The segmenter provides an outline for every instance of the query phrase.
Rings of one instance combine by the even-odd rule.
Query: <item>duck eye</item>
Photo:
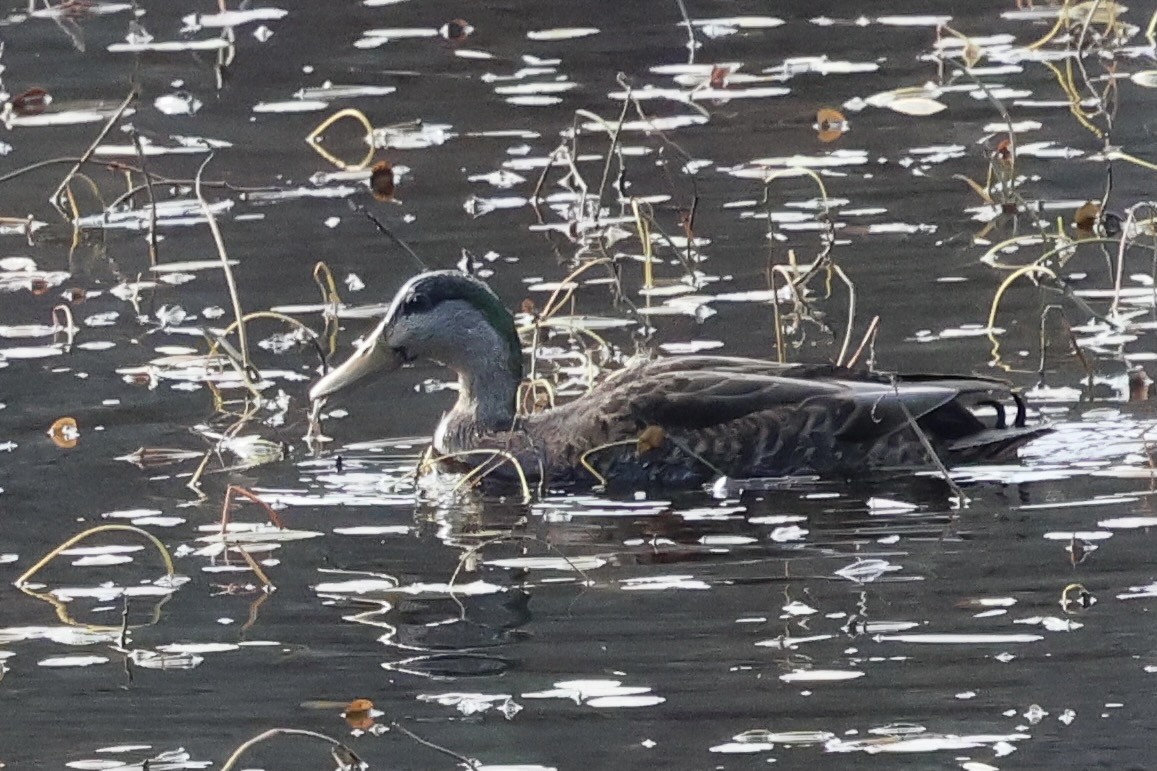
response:
[[[416,313],[421,313],[430,310],[432,306],[432,302],[429,295],[422,293],[414,293],[406,300],[405,305],[407,312]]]

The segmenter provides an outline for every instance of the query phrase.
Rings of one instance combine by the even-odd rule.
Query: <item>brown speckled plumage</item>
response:
[[[1015,457],[1016,448],[1050,429],[1026,425],[1023,401],[1001,381],[972,376],[888,376],[827,365],[786,365],[760,360],[718,356],[685,356],[639,361],[609,376],[584,396],[553,409],[525,417],[514,415],[514,398],[521,375],[513,319],[484,284],[461,274],[445,272],[420,275],[405,285],[376,331],[351,359],[314,386],[311,396],[321,399],[377,368],[391,368],[416,358],[434,358],[459,372],[459,401],[444,417],[435,436],[435,448],[442,453],[479,449],[502,449],[516,456],[528,474],[558,483],[594,481],[582,459],[613,484],[699,485],[720,474],[736,477],[814,475],[851,477],[886,469],[928,467],[934,463],[911,425],[915,420],[944,464],[1005,461]],[[990,408],[986,423],[973,412],[982,404]]]

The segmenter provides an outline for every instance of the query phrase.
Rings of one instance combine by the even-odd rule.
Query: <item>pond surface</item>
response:
[[[318,732],[343,743],[373,768],[656,768],[1150,768],[1157,671],[1154,483],[1148,441],[1157,416],[1139,371],[1154,359],[1154,161],[1157,106],[1150,8],[996,0],[872,4],[688,0],[681,2],[454,3],[333,0],[219,13],[209,2],[10,4],[0,23],[7,129],[0,138],[0,767],[14,768],[221,768],[241,743],[273,727]],[[639,351],[777,355],[771,265],[817,266],[792,296],[779,276],[782,354],[791,361],[856,361],[887,371],[973,372],[1009,378],[1058,430],[1024,448],[1020,465],[954,471],[966,501],[935,475],[843,483],[720,484],[713,492],[537,493],[530,503],[411,473],[449,400],[446,371],[418,365],[329,407],[322,451],[304,441],[319,351],[341,357],[418,265],[471,266],[514,308],[553,312],[527,350],[562,397],[580,393],[591,372]],[[236,768],[334,768],[324,739],[280,734],[246,751]],[[220,230],[243,312],[275,310],[298,321],[259,317],[246,326],[261,399],[250,396],[236,367],[235,311],[205,207]],[[392,164],[393,201],[370,195],[369,165]],[[275,508],[277,524],[251,498],[236,496],[223,543],[220,511],[231,484]],[[37,561],[76,534],[104,524],[137,528],[97,532],[40,567]],[[551,292],[582,266],[572,299],[551,308]],[[342,310],[335,306],[317,262],[331,270]],[[353,699],[371,700],[373,712],[346,711]]]

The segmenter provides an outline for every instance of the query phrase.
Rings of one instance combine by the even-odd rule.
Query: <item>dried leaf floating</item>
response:
[[[1014,151],[1012,142],[1010,138],[1004,138],[997,146],[993,154],[995,160],[1004,165],[1009,165],[1013,163],[1014,159]]]
[[[844,115],[837,110],[830,108],[822,108],[817,112],[816,121],[814,127],[817,131],[819,140],[825,143],[831,142],[837,139],[848,130],[849,125]]]
[[[33,87],[14,97],[7,103],[14,114],[20,116],[37,115],[43,113],[52,100],[51,96],[45,89]]]
[[[370,699],[359,698],[351,701],[345,708],[345,712],[367,712],[375,708],[373,703]]]
[[[370,188],[375,199],[382,201],[390,201],[394,199],[395,183],[394,171],[392,165],[387,161],[381,161],[373,166],[370,178]]]
[[[362,698],[351,701],[346,707],[342,715],[351,728],[358,730],[368,730],[374,723],[374,717],[373,713],[374,707],[373,702],[367,699]]]
[[[474,27],[463,19],[458,18],[450,21],[443,25],[438,31],[439,35],[448,41],[456,43],[461,42],[468,38],[474,31]]]
[[[76,447],[80,436],[76,420],[71,417],[62,417],[55,421],[49,429],[47,433],[54,443],[59,447],[63,449],[71,449]]]
[[[1099,202],[1090,201],[1079,207],[1074,214],[1073,223],[1079,237],[1084,238],[1091,238],[1098,235],[1098,229],[1103,229],[1105,235],[1112,237],[1120,233],[1121,227],[1120,219],[1109,211],[1103,213]]]

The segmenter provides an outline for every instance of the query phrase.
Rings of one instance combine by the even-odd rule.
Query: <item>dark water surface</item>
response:
[[[1123,219],[1154,190],[1154,172],[1104,148],[1156,162],[1150,3],[1108,20],[1113,3],[1091,3],[1050,40],[1058,7],[1018,13],[1013,0],[866,3],[685,1],[699,45],[691,69],[677,2],[455,3],[328,0],[234,17],[234,46],[223,50],[119,51],[126,39],[215,41],[206,3],[154,2],[131,6],[10,7],[0,21],[6,98],[40,87],[52,94],[46,112],[20,98],[0,139],[0,176],[48,159],[80,157],[134,84],[140,98],[118,119],[58,213],[48,201],[73,162],[48,164],[0,181],[0,216],[34,221],[0,223],[0,767],[51,768],[219,768],[242,741],[276,726],[335,736],[375,768],[450,768],[460,761],[389,727],[391,723],[490,768],[1152,768],[1157,651],[1150,611],[1157,596],[1153,499],[1146,443],[1154,403],[1128,400],[1127,371],[1153,359],[1153,213],[1140,206],[1128,223],[1120,304],[1112,308],[1118,241],[1084,244],[1049,265],[1071,292],[1015,280],[986,335],[990,305],[1013,268],[1040,258],[1073,230],[1076,207],[1101,196]],[[204,370],[205,334],[233,320],[226,280],[190,182],[207,156],[198,138],[222,142],[203,174],[246,312],[320,303],[313,265],[327,262],[349,307],[384,302],[415,269],[412,260],[348,204],[360,203],[434,268],[475,260],[507,302],[545,304],[551,285],[592,259],[614,258],[625,298],[616,301],[602,264],[581,275],[573,311],[624,322],[596,332],[625,355],[639,348],[775,355],[767,266],[814,260],[830,222],[833,260],[855,285],[854,347],[879,315],[874,364],[884,370],[972,371],[1011,378],[1059,428],[1023,451],[1023,465],[961,472],[966,507],[934,476],[713,494],[540,495],[531,503],[453,490],[455,479],[411,481],[416,458],[448,400],[444,371],[419,366],[349,397],[324,425],[346,462],[307,448],[307,386],[319,370],[315,348],[283,339],[290,326],[260,319],[248,331],[265,398],[243,421],[245,391],[228,363]],[[546,158],[594,113],[615,127],[622,106],[619,72],[648,118],[693,117],[698,124],[619,133],[596,227],[559,155],[530,206]],[[342,174],[303,140],[322,119],[348,106],[379,128],[411,122],[373,155],[401,169],[395,203],[371,198],[364,171]],[[788,318],[788,358],[816,362],[838,357],[849,316],[847,288],[820,275],[808,283],[808,318]],[[268,594],[234,547],[223,560],[218,523],[227,485],[243,485],[277,508],[286,529],[234,535],[277,588]],[[138,167],[130,125],[149,147],[187,150],[150,156],[160,265],[209,260],[210,266],[150,273],[147,189],[102,215],[127,188],[111,161]],[[600,356],[589,333],[542,335],[539,366],[572,394]],[[322,742],[290,735],[257,745],[237,768],[333,768]],[[23,592],[12,583],[65,538],[100,524],[137,525],[172,552],[178,579],[165,579],[160,553],[137,532],[99,533],[31,577]],[[610,140],[597,124],[579,131],[577,171],[596,201]],[[643,295],[643,246],[618,179],[653,211],[655,293]],[[989,170],[1016,178],[1002,218],[957,175],[985,184]],[[324,132],[324,147],[353,163],[367,150],[350,118]],[[818,108],[841,109],[851,130],[825,144],[813,126]],[[123,458],[142,448],[191,451],[193,457],[143,469]],[[375,703],[377,727],[351,728],[340,712],[355,697]],[[769,169],[803,164],[822,172],[830,215],[810,177],[767,178]],[[70,307],[78,331],[70,347],[51,327],[55,304]],[[45,432],[59,417],[75,418],[80,440],[60,448]],[[466,41],[446,41],[436,30],[461,16],[475,28]],[[298,93],[328,84],[396,88],[392,93]],[[346,317],[336,338],[341,355],[369,322]],[[257,505],[238,502],[235,528],[266,522]],[[1048,243],[1018,241],[985,263],[990,246],[1046,229]],[[92,122],[40,126],[48,116],[95,110]],[[1015,125],[1015,170],[999,146],[1009,133],[996,102]],[[695,248],[687,252],[680,215],[694,207]],[[207,451],[201,495],[185,487]],[[320,332],[321,311],[286,311]],[[119,640],[126,595],[129,639]],[[927,92],[877,96],[929,83]]]

